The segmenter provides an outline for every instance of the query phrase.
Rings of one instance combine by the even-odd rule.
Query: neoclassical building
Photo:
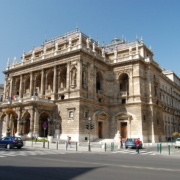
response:
[[[42,46],[35,48],[29,52],[22,55],[21,62],[17,62],[15,58],[12,64],[8,63],[5,71],[4,98],[0,106],[1,110],[0,119],[3,125],[2,132],[4,136],[8,133],[12,135],[22,135],[33,136],[37,135],[40,137],[54,136],[54,138],[65,139],[69,136],[75,141],[86,141],[90,132],[91,140],[104,139],[113,139],[118,131],[122,138],[133,137],[139,137],[144,142],[157,142],[163,140],[167,137],[171,137],[172,132],[180,130],[180,80],[178,76],[170,71],[165,71],[154,61],[152,50],[147,47],[142,40],[137,39],[132,42],[127,42],[123,39],[114,39],[108,44],[101,46],[97,42],[86,35],[78,29],[74,31],[44,42]],[[91,131],[87,130],[86,126],[89,122],[95,126]]]

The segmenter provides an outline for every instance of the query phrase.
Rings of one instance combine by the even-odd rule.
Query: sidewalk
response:
[[[45,147],[43,147],[43,142],[36,142],[28,141],[24,141],[24,147],[39,148],[50,149],[55,150],[59,150],[76,151],[87,152],[89,151],[88,144],[87,142],[77,143],[73,142],[71,143],[71,147],[69,146],[67,147],[65,143],[61,142],[51,143],[45,142]],[[95,143],[91,143],[90,146],[91,148],[89,149],[93,152],[105,152],[105,150],[102,146],[101,144]],[[106,150],[109,151],[109,149]]]
[[[24,147],[28,148],[32,148],[37,149],[37,148],[42,149],[58,150],[74,152],[89,152],[89,146],[88,142],[81,142],[77,143],[75,142],[71,142],[71,147],[68,146],[66,149],[66,143],[62,141],[58,142],[50,143],[46,142],[45,145],[45,147],[43,147],[43,142],[36,142],[28,141],[24,141]],[[180,157],[180,149],[175,149],[173,143],[167,143],[158,143],[151,144],[149,143],[143,144],[143,149],[147,151],[148,152],[152,152],[158,155],[172,156],[177,157],[177,156]],[[108,152],[118,152],[126,150],[127,149],[123,148],[121,149],[118,144],[115,144],[107,143],[106,146],[97,142],[91,142],[90,145],[90,151],[98,153],[99,152],[103,153]],[[161,144],[161,148],[160,149],[160,144]]]

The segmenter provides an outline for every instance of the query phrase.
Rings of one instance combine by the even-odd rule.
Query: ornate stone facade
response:
[[[85,128],[88,123],[88,117],[91,117],[91,122],[95,127],[91,132],[91,140],[113,138],[119,131],[122,138],[133,137],[139,137],[144,142],[156,142],[163,140],[174,131],[180,131],[180,80],[175,74],[167,75],[153,59],[153,53],[142,41],[138,40],[129,43],[124,40],[114,39],[111,43],[104,46],[99,46],[97,42],[77,30],[44,42],[43,46],[38,47],[34,49],[29,53],[23,54],[21,63],[14,61],[12,65],[8,64],[7,69],[3,72],[6,76],[4,88],[4,99],[0,106],[2,110],[0,119],[3,123],[3,135],[7,134],[7,127],[12,135],[25,134],[31,136],[37,135],[41,137],[49,135],[53,135],[55,138],[66,139],[69,135],[73,141],[84,141],[88,136],[88,130]],[[6,108],[12,108],[13,112],[9,116],[6,112]],[[48,125],[44,131],[43,127],[44,122]]]

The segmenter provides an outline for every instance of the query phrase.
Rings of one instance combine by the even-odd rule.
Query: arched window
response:
[[[38,95],[40,93],[41,89],[41,75],[42,74],[38,73],[35,80],[35,85],[33,94],[36,95]]]
[[[55,72],[51,71],[47,74],[47,90],[49,91],[53,91],[53,83],[54,73]]]
[[[27,94],[30,93],[30,77],[28,76],[25,81],[25,92],[23,93]]]
[[[119,88],[120,92],[123,91],[128,93],[129,91],[129,79],[127,74],[124,73],[120,75],[119,80]]]
[[[14,92],[15,90],[14,95],[19,95],[20,87],[20,78],[19,78],[15,81],[15,85]]]
[[[66,76],[67,72],[67,70],[68,69],[64,68],[62,69],[61,69],[60,73],[60,77],[59,88],[62,89],[66,88],[66,78],[67,74]]]
[[[84,68],[82,72],[82,88],[85,89],[87,88],[87,72],[85,68]]]
[[[76,86],[76,82],[77,84],[76,80],[77,82],[77,70],[74,66],[71,71],[71,88],[75,88]]]
[[[98,72],[97,71],[96,78],[96,92],[99,92],[97,91],[102,90],[102,77],[100,73]]]

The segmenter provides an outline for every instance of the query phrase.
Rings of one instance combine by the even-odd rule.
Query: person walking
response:
[[[139,138],[135,140],[136,150],[137,153],[139,153],[140,146],[140,142],[141,143]]]
[[[71,149],[71,137],[67,136],[66,149],[67,151],[68,145]]]
[[[123,147],[123,141],[121,136],[120,138],[120,143],[122,149]]]

